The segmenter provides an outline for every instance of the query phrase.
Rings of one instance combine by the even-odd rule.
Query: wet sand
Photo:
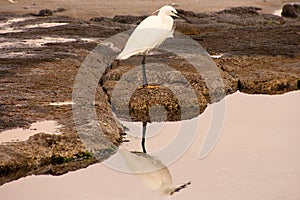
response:
[[[254,6],[261,7],[263,12],[268,13],[272,13],[276,10],[280,9],[284,3],[293,2],[297,2],[297,0],[292,1],[286,0],[233,0],[229,1],[219,0],[210,1],[202,0],[182,0],[166,1],[144,0],[115,0],[107,1],[89,0],[83,1],[75,0],[66,0],[62,1],[58,0],[53,0],[45,2],[30,0],[19,0],[13,4],[6,0],[0,1],[0,13],[13,13],[17,14],[36,13],[42,9],[46,9],[55,10],[62,7],[67,10],[62,14],[76,18],[87,19],[98,16],[103,16],[112,17],[116,15],[149,15],[154,11],[164,5],[167,4],[173,5],[178,8],[198,12],[208,12],[217,11],[232,7],[243,6]]]
[[[215,105],[210,105],[199,118],[199,125],[198,134],[193,144],[184,155],[169,167],[174,184],[180,184],[190,180],[192,184],[181,192],[174,194],[171,199],[187,199],[191,200],[204,199],[263,200],[300,199],[299,187],[300,183],[300,156],[299,145],[300,139],[298,117],[300,110],[300,92],[296,91],[280,95],[249,95],[237,92],[225,98],[226,116],[221,138],[209,156],[202,160],[198,159],[201,144],[210,124],[212,109]],[[57,177],[47,176],[32,176],[8,183],[0,187],[0,196],[5,199],[43,199],[56,199],[60,200],[71,199],[129,199],[165,199],[167,196],[159,196],[157,192],[146,189],[136,176],[115,171],[101,164],[95,165]],[[162,136],[162,133],[172,135],[171,131],[160,130],[159,134],[151,137],[147,142],[150,152],[155,150],[158,140],[161,146],[169,142],[168,136]],[[138,148],[138,146],[126,144],[126,148]]]

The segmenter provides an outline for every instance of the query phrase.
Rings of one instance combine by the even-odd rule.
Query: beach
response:
[[[140,1],[110,0],[65,1],[1,0],[0,5],[0,157],[0,196],[5,199],[108,199],[168,199],[175,192],[171,199],[232,199],[261,200],[300,199],[299,187],[300,183],[299,124],[300,55],[299,18],[280,17],[280,10],[284,4],[298,1],[275,0],[225,1],[217,0],[209,2],[202,0],[163,1],[145,0]],[[115,56],[121,51],[131,30],[146,17],[165,4],[172,5],[192,23],[178,19],[174,20],[175,29],[174,38],[168,38],[162,45],[147,56],[147,74],[149,83],[160,86],[152,89],[142,88],[141,56],[135,56],[123,61],[115,61]],[[199,152],[210,131],[217,133],[213,150],[204,156]],[[142,122],[147,122],[146,147],[149,154],[141,153]],[[162,168],[156,173],[134,175],[130,172],[149,166]],[[113,167],[109,162],[124,153],[126,158],[122,163],[123,170]],[[169,153],[162,154],[156,153],[167,148],[177,138],[177,143]],[[97,141],[95,147],[84,142]],[[149,118],[151,111],[156,120]],[[168,119],[165,124],[160,119]]]

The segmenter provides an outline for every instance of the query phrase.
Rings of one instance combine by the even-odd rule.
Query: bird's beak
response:
[[[182,15],[177,13],[172,13],[172,17],[173,16],[184,19],[186,21],[189,23],[193,23],[191,21]]]

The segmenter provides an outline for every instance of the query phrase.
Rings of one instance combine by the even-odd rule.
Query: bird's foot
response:
[[[150,85],[146,84],[146,85],[139,86],[138,89],[145,89],[143,88],[148,89],[156,89],[161,87],[158,85]]]

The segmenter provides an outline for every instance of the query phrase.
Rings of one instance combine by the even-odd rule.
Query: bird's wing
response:
[[[159,17],[155,16],[149,16],[139,24],[129,38],[123,50],[117,57],[117,59],[121,59],[120,60],[129,58],[133,55],[140,54],[144,53],[160,45],[166,38],[166,37],[170,35],[171,30],[165,29],[163,23]]]

